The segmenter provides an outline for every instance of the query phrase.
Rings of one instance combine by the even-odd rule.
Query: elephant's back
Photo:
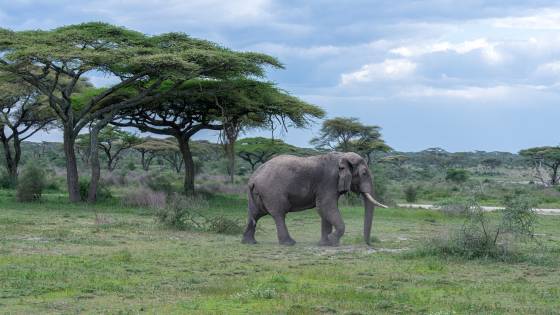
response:
[[[255,172],[252,175],[249,182],[251,184],[258,184],[266,185],[273,182],[289,185],[292,181],[303,180],[312,176],[316,170],[317,164],[314,160],[314,157],[301,157],[290,155],[279,155],[259,166]]]

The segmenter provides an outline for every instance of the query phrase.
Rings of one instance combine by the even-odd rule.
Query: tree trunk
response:
[[[232,184],[234,183],[235,169],[235,146],[234,148],[235,143],[228,140],[229,141],[225,144],[224,144],[227,160],[227,171],[229,176],[229,180],[228,181]]]
[[[148,167],[146,161],[147,163],[145,156],[146,152],[143,150],[140,151],[141,157],[141,164],[144,171],[148,171]]]
[[[0,131],[1,132],[0,137],[3,145],[5,161],[6,161],[6,165],[7,175],[9,176],[10,186],[14,188],[17,180],[17,165],[15,165],[9,143],[9,140],[4,136],[3,131]]]
[[[17,183],[18,172],[18,168],[21,157],[21,142],[17,128],[10,128],[12,133],[11,138],[12,138],[11,142],[12,146],[10,146],[10,137],[6,137],[3,127],[0,130],[0,141],[2,142],[3,146],[6,163],[6,167],[11,187],[15,187]]]
[[[183,159],[185,165],[184,188],[184,192],[186,195],[190,195],[194,193],[194,175],[195,177],[194,168],[194,163],[191,150],[189,144],[189,139],[182,136],[176,136]]]
[[[18,169],[21,158],[21,140],[20,140],[18,135],[14,134],[13,144],[14,152],[14,157],[12,160],[11,170],[10,174],[10,178],[14,186],[14,188],[17,183],[18,173]]]
[[[145,160],[145,164],[143,164],[143,167],[145,171],[149,171],[151,164],[154,158],[154,155],[149,155]]]
[[[228,181],[233,184],[234,183],[235,169],[235,143],[241,130],[242,126],[240,121],[234,120],[226,119],[227,123],[225,123],[222,132],[222,141],[224,145],[225,152],[227,160],[227,172],[229,176]]]
[[[64,151],[66,159],[67,183],[69,198],[70,202],[77,202],[81,201],[79,190],[79,175],[78,173],[76,156],[74,147],[76,138],[74,135],[73,130],[69,127],[65,127],[63,131],[64,137]]]
[[[107,167],[110,173],[111,172],[114,170],[115,166],[114,165],[114,161],[112,157],[108,156]]]
[[[552,186],[556,186],[558,183],[558,169],[560,166],[560,164],[556,165],[554,165],[551,177],[551,184]]]
[[[88,191],[87,201],[90,203],[95,203],[97,200],[98,185],[101,171],[100,168],[98,138],[99,132],[102,127],[96,126],[90,130],[90,149],[89,162],[91,169],[91,176]]]

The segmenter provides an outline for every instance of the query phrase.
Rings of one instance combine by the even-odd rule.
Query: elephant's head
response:
[[[370,242],[370,237],[373,218],[374,206],[388,207],[373,198],[373,185],[372,176],[366,162],[362,157],[355,153],[350,152],[342,154],[338,164],[339,169],[338,190],[340,194],[350,191],[361,194],[364,201],[365,216],[364,217],[364,240],[369,246]]]

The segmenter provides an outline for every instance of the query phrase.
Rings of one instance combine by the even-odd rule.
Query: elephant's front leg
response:
[[[281,214],[283,215],[274,215],[273,218],[275,222],[277,230],[278,240],[281,245],[293,245],[297,242],[294,241],[289,234],[287,227],[285,223],[285,214]]]
[[[328,238],[329,235],[332,231],[333,226],[332,225],[327,219],[326,217],[322,216],[321,219],[321,239],[319,243],[320,246],[327,246],[331,245],[331,244]]]
[[[326,212],[327,220],[334,226],[335,230],[328,235],[328,240],[331,246],[338,246],[339,244],[340,238],[344,235],[345,231],[345,224],[339,211],[337,207],[335,207],[330,209]]]

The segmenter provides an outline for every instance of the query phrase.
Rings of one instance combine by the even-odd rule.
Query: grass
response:
[[[256,236],[259,244],[253,246],[241,245],[239,236],[169,230],[155,222],[152,210],[122,207],[119,202],[108,202],[95,206],[66,203],[64,196],[48,195],[43,203],[17,204],[9,191],[0,194],[0,312],[12,314],[25,313],[101,313],[254,314],[359,314],[385,313],[462,314],[558,313],[560,308],[560,217],[540,216],[537,231],[541,245],[527,245],[520,249],[522,258],[510,264],[491,260],[465,260],[421,253],[425,241],[461,223],[461,218],[425,210],[377,209],[374,226],[375,241],[373,248],[366,247],[361,239],[363,208],[347,207],[342,210],[348,230],[339,248],[316,247],[320,232],[320,220],[313,210],[288,215],[288,227],[298,243],[292,247],[277,246],[273,221],[268,217],[261,219]],[[216,196],[209,200],[208,214],[244,220],[246,200],[231,196]],[[538,252],[538,246],[545,246],[548,250]]]

